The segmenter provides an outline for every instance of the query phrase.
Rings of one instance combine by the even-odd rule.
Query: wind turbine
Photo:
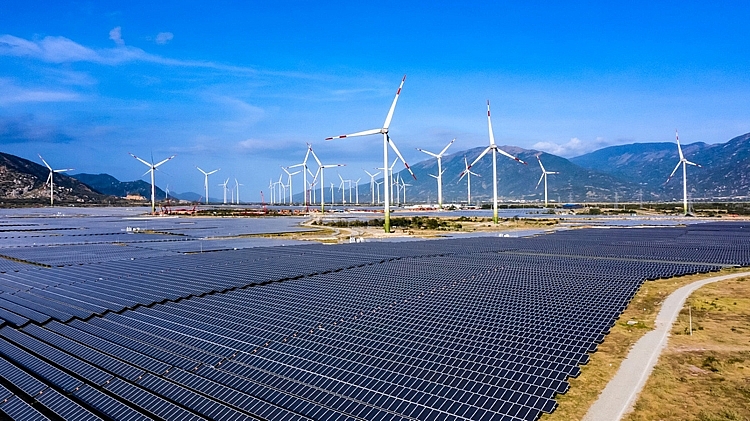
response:
[[[376,186],[377,190],[377,203],[379,203],[381,202],[380,193],[380,185],[384,183],[384,180],[383,182],[379,182],[375,181]]]
[[[292,204],[293,200],[292,180],[292,176],[300,173],[300,171],[295,171],[297,172],[290,173],[286,167],[282,167],[282,169],[288,176],[288,185],[290,193],[290,205]]]
[[[309,150],[319,167],[316,173],[316,179],[317,177],[317,172],[319,172],[321,177],[321,182],[320,186],[321,192],[321,213],[325,212],[324,211],[325,200],[324,199],[324,191],[325,187],[324,182],[324,170],[327,168],[331,168],[345,166],[345,164],[329,164],[323,165],[313,150],[311,145],[308,145]],[[333,196],[333,187],[332,190],[332,204],[334,199]]]
[[[209,202],[208,177],[208,176],[215,173],[219,171],[221,169],[218,169],[207,172],[196,166],[196,167],[200,172],[204,174],[205,178],[204,181],[205,193],[206,199],[205,198],[205,203],[207,206]]]
[[[361,179],[362,178],[358,178],[355,183],[355,197],[356,201],[355,204],[358,205],[359,205],[358,191],[358,185]]]
[[[217,184],[219,185],[217,186],[222,186],[223,188],[223,204],[227,204],[227,187],[229,180],[229,178],[227,178],[224,183]]]
[[[536,157],[538,161],[542,171],[542,174],[537,184],[536,188],[538,188],[543,178],[544,182],[544,189],[545,205],[545,209],[548,205],[547,180],[547,175],[559,174],[559,172],[546,171],[538,155]]]
[[[441,165],[441,161],[448,148],[455,142],[455,138],[449,142],[439,154],[436,154],[419,148],[415,148],[419,151],[429,155],[437,159],[438,169],[437,184],[438,182],[438,202],[439,208],[442,208],[442,175],[443,173]]]
[[[406,184],[403,178],[401,178],[401,182],[403,195],[403,205],[406,206],[406,187],[408,186],[412,186],[412,184]]]
[[[157,168],[161,165],[174,158],[177,155],[172,155],[172,156],[161,161],[155,164],[153,162],[153,156],[150,163],[130,153],[130,155],[150,168],[145,174],[150,172],[151,180],[151,195],[152,213],[155,213],[155,178],[154,173]]]
[[[169,200],[169,186],[167,183],[165,190],[165,200]]]
[[[468,177],[467,178],[467,206],[471,206],[471,175],[474,175],[478,177],[482,177],[478,174],[470,171],[468,163],[465,156],[464,157],[465,165],[465,169],[459,179],[459,183],[464,176]]]
[[[487,104],[487,111],[488,123],[489,139],[490,145],[464,170],[467,171],[475,164],[486,154],[491,150],[493,158],[493,221],[496,225],[498,222],[497,197],[497,165],[496,158],[498,152],[525,165],[527,163],[497,147],[495,143],[494,136],[492,128],[490,112],[490,102],[488,99]]]
[[[235,177],[236,193],[236,204],[240,205],[240,188],[238,188],[244,184],[239,183],[237,179]]]
[[[371,204],[374,205],[375,203],[375,194],[374,190],[375,186],[375,177],[381,173],[379,172],[374,173],[376,174],[372,174],[366,170],[364,170],[368,175],[372,179],[370,180],[371,194]]]
[[[282,204],[286,204],[286,185],[283,184],[283,174],[280,174],[278,182],[275,184],[277,185],[279,190],[278,191],[279,197],[281,197],[280,203]]]
[[[342,194],[342,205],[345,205],[346,203],[345,192],[346,194],[346,182],[340,174],[337,174],[341,181],[339,188],[341,190]],[[351,203],[351,198],[350,201]]]
[[[269,181],[270,200],[270,204],[273,205],[274,205],[274,196],[275,184],[271,178]]]
[[[382,128],[368,130],[340,136],[326,138],[326,140],[338,139],[350,137],[371,135],[376,134],[383,134],[383,156],[384,168],[388,168],[388,146],[390,146],[401,160],[414,179],[416,178],[409,166],[404,159],[393,141],[389,135],[389,128],[395,109],[396,105],[404,83],[406,76],[405,74],[397,91]],[[385,198],[384,205],[384,229],[386,233],[390,233],[390,218],[389,195],[389,190],[390,186],[386,183],[384,186],[384,194]]]
[[[687,193],[686,165],[692,165],[701,168],[701,165],[689,161],[685,158],[680,145],[679,138],[678,134],[676,129],[676,138],[678,149],[679,156],[680,160],[670,175],[665,184],[672,178],[680,166],[681,164],[683,167],[683,200],[684,212],[686,216],[688,214]]]
[[[304,205],[306,206],[308,205],[307,188],[308,184],[307,179],[307,173],[310,172],[307,163],[311,150],[311,146],[308,142],[307,146],[308,146],[303,162],[298,164],[292,165],[286,168],[292,169],[290,168],[302,167],[303,179],[303,183],[305,191],[304,196]]]
[[[46,183],[49,183],[50,187],[50,205],[53,206],[54,202],[54,198],[53,196],[54,190],[54,186],[53,173],[60,173],[75,170],[72,168],[53,170],[49,164],[43,159],[41,155],[39,155],[40,158],[45,165],[50,171]]]

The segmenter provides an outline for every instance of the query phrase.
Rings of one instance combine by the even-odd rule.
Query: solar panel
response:
[[[4,413],[9,419],[16,421],[37,421],[50,420],[24,401],[16,396],[14,396],[4,403],[0,405],[0,412]]]

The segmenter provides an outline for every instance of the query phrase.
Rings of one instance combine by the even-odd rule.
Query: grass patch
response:
[[[707,285],[695,292],[688,300],[672,330],[668,346],[662,355],[637,402],[634,411],[626,416],[625,420],[632,421],[665,419],[707,421],[750,420],[750,278],[741,278]],[[688,304],[692,306],[693,335],[689,335],[689,319]]]
[[[636,294],[628,307],[622,314],[595,353],[591,354],[589,363],[581,367],[582,371],[580,377],[568,379],[572,387],[567,393],[556,397],[559,405],[554,413],[542,415],[541,421],[566,421],[582,419],[590,407],[615,373],[635,342],[654,327],[655,319],[664,299],[676,289],[700,279],[736,272],[739,269],[726,269],[719,272],[686,276],[645,282]],[[662,419],[677,420],[682,418],[667,417]],[[642,419],[659,420],[659,417]],[[747,364],[750,365],[750,356]],[[629,321],[635,322],[628,325]]]

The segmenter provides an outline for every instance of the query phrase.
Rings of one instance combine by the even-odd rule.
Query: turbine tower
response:
[[[465,169],[460,176],[459,183],[464,176],[468,177],[467,178],[467,206],[471,206],[471,175],[474,175],[478,177],[482,177],[478,174],[470,171],[468,163],[466,157],[464,156],[465,165]]]
[[[205,194],[205,204],[208,205],[209,203],[209,197],[208,180],[208,176],[215,173],[219,171],[221,169],[218,169],[207,172],[196,166],[196,167],[200,172],[204,174],[205,178],[204,180]]]
[[[339,139],[350,137],[371,135],[376,134],[383,134],[383,156],[384,168],[388,168],[388,149],[389,145],[401,160],[414,179],[416,178],[409,166],[404,159],[393,141],[389,135],[389,128],[395,109],[397,102],[405,80],[406,76],[405,74],[397,91],[382,128],[368,130],[340,136],[326,138],[326,140]],[[389,190],[390,186],[386,183],[384,186],[384,229],[386,233],[390,233],[390,221]]]
[[[467,171],[473,166],[485,155],[491,150],[493,159],[493,221],[496,225],[498,222],[497,197],[497,165],[496,158],[498,152],[525,165],[527,163],[497,147],[495,143],[494,136],[492,128],[490,110],[490,102],[488,99],[487,104],[487,111],[488,123],[489,139],[490,145],[464,170]]]
[[[686,216],[688,214],[687,193],[686,165],[692,165],[701,168],[701,165],[689,161],[685,158],[680,145],[679,138],[677,130],[675,131],[678,150],[680,160],[670,175],[665,184],[672,178],[680,166],[681,164],[683,167],[683,202],[684,212]]]
[[[439,208],[442,208],[442,175],[443,173],[441,165],[441,161],[448,148],[455,142],[455,138],[449,142],[439,154],[436,154],[416,147],[417,150],[436,158],[437,159],[438,169],[437,184],[438,182],[438,202]]]
[[[53,206],[54,204],[54,195],[53,197],[54,190],[54,186],[53,173],[60,173],[75,170],[72,168],[53,170],[49,164],[43,159],[41,155],[39,155],[40,158],[45,165],[50,171],[47,180],[45,184],[49,182],[50,188],[50,205]]]
[[[158,163],[154,164],[153,161],[153,155],[150,163],[130,153],[130,155],[150,168],[145,174],[150,172],[151,180],[151,195],[152,213],[155,213],[155,178],[154,173],[157,168],[161,165],[174,158],[177,155],[172,155],[172,156],[163,160]]]
[[[544,191],[545,205],[545,209],[548,205],[548,197],[547,180],[547,176],[550,175],[559,174],[559,172],[546,171],[538,155],[536,157],[542,170],[542,174],[537,184],[535,189],[538,188],[543,178],[544,182]]]

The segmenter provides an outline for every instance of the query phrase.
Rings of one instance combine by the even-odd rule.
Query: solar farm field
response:
[[[130,246],[122,242],[56,243],[53,247],[27,246],[0,247],[0,338],[0,416],[22,419],[412,420],[537,420],[557,409],[556,397],[569,391],[569,378],[577,376],[642,284],[649,280],[716,271],[727,266],[750,266],[750,228],[738,223],[704,223],[682,227],[579,229],[527,238],[482,237],[404,242],[380,242],[332,245],[309,244],[235,249],[228,240],[209,253],[158,245],[167,241],[195,242],[194,237],[162,233]],[[205,223],[223,232],[234,228]]]

